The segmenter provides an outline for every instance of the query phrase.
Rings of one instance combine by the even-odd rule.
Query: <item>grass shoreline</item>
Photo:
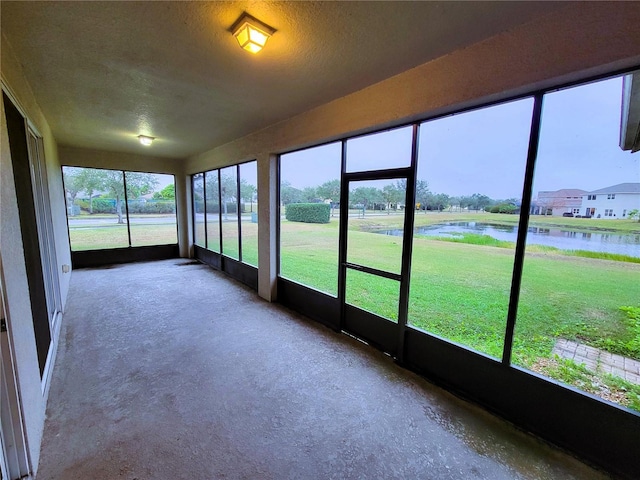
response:
[[[567,229],[582,232],[607,232],[625,234],[640,234],[640,222],[635,220],[615,219],[608,220],[567,217],[558,217],[530,215],[528,225],[534,227]],[[477,222],[505,226],[519,226],[519,215],[496,214],[481,212],[476,213],[460,212],[416,212],[414,218],[414,226],[419,227],[448,222]],[[359,223],[364,229],[402,228],[404,213],[399,211],[398,213],[384,214],[368,214],[363,218],[350,218],[348,223]]]
[[[529,244],[526,248],[526,253],[541,253],[589,258],[634,263],[640,263],[640,257],[634,257],[628,255],[577,249],[561,249],[556,247],[536,244]],[[432,240],[488,246],[500,248],[515,249],[515,242],[498,240],[488,235],[484,235],[471,233],[452,233],[451,236],[433,236],[419,235],[423,238],[428,238]]]

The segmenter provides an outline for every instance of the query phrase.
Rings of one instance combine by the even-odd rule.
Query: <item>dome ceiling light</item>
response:
[[[273,35],[277,30],[267,25],[248,14],[245,11],[233,25],[230,30],[238,42],[241,48],[254,54],[258,53],[265,45],[269,37]]]
[[[156,137],[152,137],[144,135],[139,135],[138,138],[141,144],[145,146],[150,146],[155,138]]]

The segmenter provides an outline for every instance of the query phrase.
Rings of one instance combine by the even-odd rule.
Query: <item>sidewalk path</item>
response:
[[[572,360],[578,364],[584,364],[587,369],[599,373],[608,373],[622,378],[632,383],[640,384],[640,361],[607,352],[594,347],[589,346],[564,339],[559,339],[552,350],[552,354],[557,354],[559,357]]]

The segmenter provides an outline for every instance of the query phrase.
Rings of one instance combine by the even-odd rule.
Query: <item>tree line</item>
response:
[[[202,173],[194,177],[193,188],[193,193],[196,206],[205,204],[218,205],[218,198],[221,198],[223,213],[226,215],[228,211],[228,203],[235,203],[238,199],[240,204],[244,202],[251,203],[251,209],[257,192],[257,187],[240,177],[240,198],[237,199],[238,195],[237,190],[238,184],[235,176],[220,174],[220,186],[217,175],[206,175],[206,183],[203,179]],[[206,203],[205,200],[205,185],[206,187]],[[197,213],[202,213],[202,209]]]
[[[63,167],[63,178],[66,195],[70,205],[74,205],[81,193],[88,199],[89,204],[88,209],[91,215],[93,211],[95,198],[111,199],[115,201],[115,208],[119,225],[124,223],[122,203],[125,198],[125,177],[127,200],[138,199],[147,194],[154,193],[153,197],[157,200],[175,200],[174,184],[169,185],[154,194],[159,182],[155,174],[139,172],[125,172],[118,170],[110,170],[76,167]]]
[[[486,195],[478,193],[466,196],[452,196],[442,193],[435,193],[430,190],[427,181],[420,180],[416,181],[416,208],[421,210],[442,211],[452,207],[471,210],[492,210],[496,207],[499,213],[514,213],[520,204],[520,200],[514,198],[506,199],[493,199]],[[350,206],[360,205],[366,209],[396,209],[405,204],[406,179],[401,179],[392,184],[386,185],[382,188],[370,187],[358,187],[349,192]],[[339,203],[340,195],[340,180],[331,180],[316,187],[294,188],[289,181],[281,181],[280,196],[281,203],[285,205],[293,203],[317,203],[329,200],[333,204]]]

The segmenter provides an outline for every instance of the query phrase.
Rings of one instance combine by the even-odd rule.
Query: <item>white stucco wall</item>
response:
[[[616,193],[614,199],[609,199],[607,194],[597,194],[595,200],[589,200],[587,195],[583,196],[581,214],[584,214],[586,209],[596,208],[594,218],[609,219],[622,219],[627,217],[622,214],[635,209],[640,210],[640,194],[626,193]],[[605,210],[613,210],[613,216],[605,216]]]
[[[15,364],[29,452],[33,468],[37,466],[45,415],[46,397],[42,392],[25,265],[11,155],[8,140],[7,128],[3,108],[1,131],[1,186],[0,190],[1,220],[0,246],[10,339],[15,357]],[[52,215],[57,262],[56,272],[59,279],[64,309],[69,287],[70,275],[62,272],[62,265],[71,265],[60,169],[56,142],[28,84],[25,79],[20,65],[3,35],[2,40],[1,67],[3,90],[8,91],[43,139],[49,190],[49,202]]]

